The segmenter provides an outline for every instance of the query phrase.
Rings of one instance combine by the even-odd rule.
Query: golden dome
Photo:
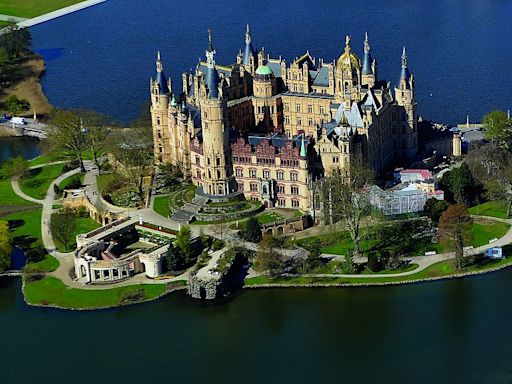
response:
[[[346,39],[345,48],[343,54],[339,58],[337,64],[337,69],[341,71],[347,69],[351,70],[356,68],[360,69],[360,60],[355,53],[352,52],[350,46],[350,41],[351,37],[347,34]]]

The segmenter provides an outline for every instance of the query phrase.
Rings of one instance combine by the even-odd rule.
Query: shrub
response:
[[[369,269],[373,272],[378,272],[382,270],[382,265],[379,259],[379,255],[375,252],[369,252],[368,257],[368,269]]]
[[[262,240],[262,236],[261,232],[260,225],[256,217],[252,216],[247,221],[245,226],[245,230],[243,232],[243,237],[246,241],[258,243]]]
[[[224,242],[222,240],[218,239],[214,239],[212,243],[212,249],[213,251],[217,251],[223,248],[224,246]]]

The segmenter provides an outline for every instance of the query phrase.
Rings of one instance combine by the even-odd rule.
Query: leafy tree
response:
[[[307,268],[308,270],[312,270],[322,264],[321,257],[322,252],[321,251],[321,243],[319,239],[315,238],[309,243],[308,248],[309,254],[306,261],[307,263]]]
[[[101,170],[101,159],[106,153],[108,146],[108,141],[110,132],[109,124],[111,124],[105,117],[95,112],[87,111],[82,114],[82,117],[86,126],[87,146],[91,151],[93,156],[93,160],[98,170]]]
[[[354,243],[354,255],[358,256],[360,252],[361,228],[361,220],[369,213],[371,208],[369,188],[374,178],[373,172],[364,164],[362,159],[354,159],[347,174],[343,174],[340,172],[335,172],[330,176],[321,181],[320,188],[327,222],[336,223],[340,221],[347,229]]]
[[[266,234],[261,241],[257,250],[256,255],[255,269],[262,271],[267,271],[272,279],[282,274],[285,265],[285,261],[283,255],[277,251],[275,241],[271,234]]]
[[[481,185],[474,179],[467,163],[463,162],[461,166],[455,168],[444,174],[440,181],[440,186],[445,192],[445,196],[448,201],[454,202],[459,204],[463,204],[467,206],[471,206],[479,200],[481,188]]]
[[[439,200],[435,198],[429,198],[426,202],[424,207],[424,211],[429,218],[435,223],[438,223],[440,218],[442,214],[448,207],[449,203],[443,200]]]
[[[48,139],[50,146],[54,152],[62,152],[63,150],[71,152],[77,161],[82,172],[85,172],[85,168],[83,158],[83,153],[87,148],[87,143],[86,130],[84,126],[84,120],[78,112],[69,110],[54,109],[50,116],[51,123],[54,128],[52,132],[48,135]]]
[[[11,264],[12,242],[12,236],[10,232],[8,224],[6,221],[2,220],[0,223],[0,273],[1,273],[9,269]]]
[[[185,261],[181,252],[180,249],[173,244],[173,240],[169,244],[169,248],[165,256],[166,267],[168,271],[173,271],[171,272],[180,271],[184,268]]]
[[[463,249],[465,245],[471,241],[472,235],[471,229],[473,221],[464,205],[460,204],[456,204],[454,205],[450,205],[440,218],[439,229],[441,239],[455,252],[457,269],[462,268],[463,254]]]
[[[484,116],[483,121],[484,137],[488,140],[495,142],[509,149],[512,142],[512,121],[508,117],[507,113],[503,111],[499,110],[494,111],[490,112]]]
[[[1,108],[9,113],[14,116],[27,111],[30,109],[30,103],[25,99],[20,99],[15,95],[9,95],[1,104]]]
[[[349,251],[345,256],[342,263],[341,262],[341,267],[342,273],[347,274],[355,274],[356,272],[356,267],[354,261],[353,254]]]
[[[382,270],[382,265],[380,259],[379,261],[379,256],[377,252],[373,251],[368,253],[368,269],[369,269],[373,272],[378,272]]]
[[[245,229],[243,233],[243,238],[247,241],[257,243],[261,241],[262,239],[261,228],[259,223],[256,217],[252,216],[247,220],[245,227]]]
[[[17,156],[17,157],[7,160],[3,164],[1,172],[3,177],[9,177],[7,178],[16,177],[20,177],[25,173],[28,168],[28,161],[21,156]]]
[[[175,244],[181,255],[185,263],[190,263],[193,259],[193,249],[191,243],[191,229],[187,226],[182,226],[178,234],[177,233]]]
[[[51,220],[50,225],[53,236],[64,245],[65,249],[69,249],[68,246],[69,246],[76,228],[76,216],[75,212],[69,209],[65,208],[56,213],[51,216]]]

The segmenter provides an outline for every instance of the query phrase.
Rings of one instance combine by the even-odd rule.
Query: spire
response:
[[[159,93],[161,94],[165,94],[169,93],[169,90],[167,80],[165,75],[163,71],[163,64],[162,64],[160,51],[157,51],[156,70],[157,70],[156,81],[159,87]]]
[[[305,135],[303,132],[302,137],[301,143],[300,156],[302,157],[306,157],[307,155],[305,139]]]
[[[209,52],[213,52],[214,50],[212,42],[212,37],[211,28],[209,28],[208,31],[208,44],[207,51]]]
[[[347,52],[347,53],[351,51],[350,45],[351,37],[350,35],[346,35],[345,44],[345,52]]]
[[[245,47],[243,55],[242,64],[245,65],[249,65],[250,63],[250,59],[251,55],[255,60],[255,53],[252,44],[252,38],[250,32],[249,24],[247,24],[247,26],[245,36]]]
[[[401,73],[400,80],[403,80],[408,81],[410,78],[410,73],[408,67],[408,62],[406,50],[406,48],[404,45],[401,59],[402,61],[402,68]]]
[[[208,89],[208,93],[209,97],[214,98],[218,97],[219,76],[215,66],[215,56],[216,52],[213,47],[212,40],[212,36],[211,29],[208,29],[208,45],[206,53],[207,63],[207,68],[205,76],[205,84]]]
[[[373,60],[370,53],[371,48],[369,42],[368,33],[365,33],[364,50],[363,64],[362,71],[362,75],[372,75],[373,73],[372,68],[372,64]]]

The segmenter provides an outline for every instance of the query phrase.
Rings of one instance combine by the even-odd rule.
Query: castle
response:
[[[311,210],[312,182],[337,171],[347,172],[353,158],[360,157],[378,173],[392,166],[415,158],[418,150],[418,137],[414,77],[409,71],[406,50],[403,49],[399,84],[392,90],[391,83],[378,79],[377,61],[372,57],[368,34],[365,38],[362,61],[353,51],[350,44],[350,35],[346,37],[344,50],[336,61],[328,62],[315,59],[308,51],[288,65],[282,57],[274,58],[253,48],[251,33],[247,25],[244,49],[239,51],[235,64],[225,66],[215,63],[216,50],[209,30],[205,61],[200,61],[193,72],[182,74],[182,89],[176,89],[164,74],[160,53],[156,62],[156,78],[150,80],[151,106],[155,160],[157,164],[174,164],[198,187],[198,193],[214,199],[240,194],[249,199],[262,201],[268,207],[296,208],[306,212]]]

